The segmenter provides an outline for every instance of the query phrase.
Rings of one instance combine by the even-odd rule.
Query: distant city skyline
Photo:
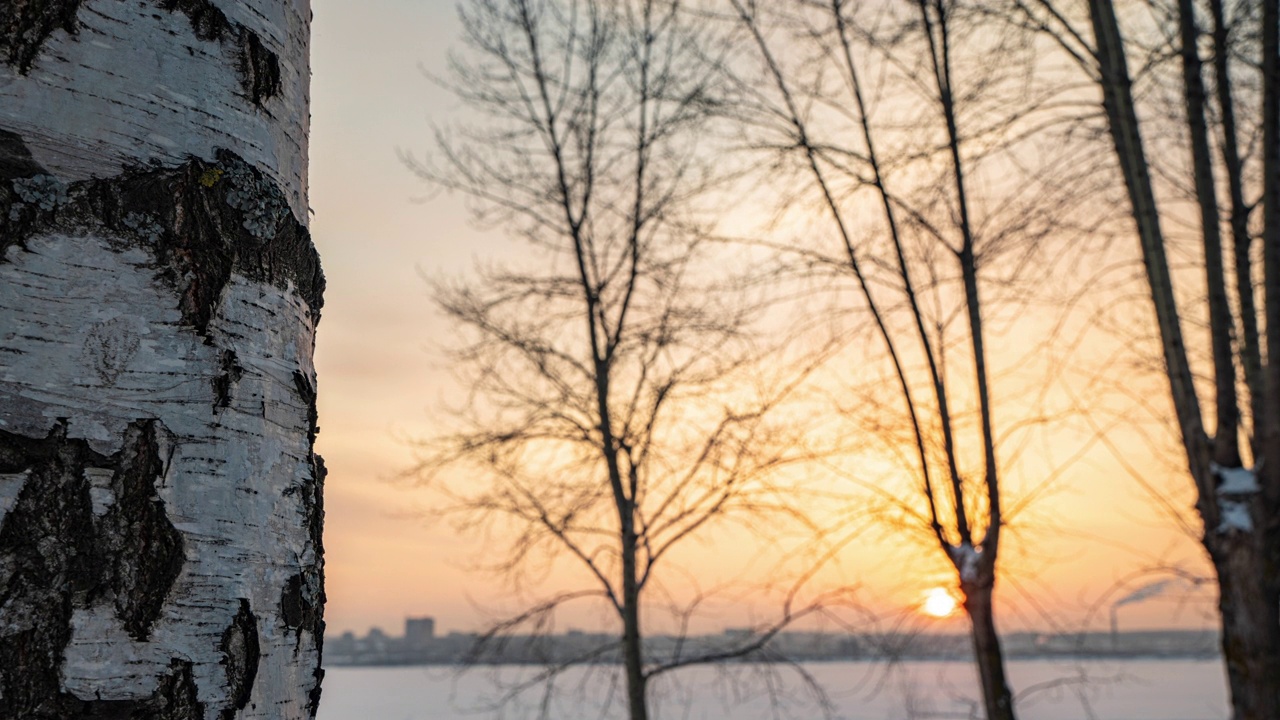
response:
[[[428,617],[405,617],[400,636],[390,634],[376,626],[361,636],[351,631],[326,636],[326,664],[334,666],[482,663],[539,663],[591,656],[595,662],[613,662],[618,658],[600,650],[617,644],[617,634],[570,630],[542,635],[511,635],[475,656],[477,633],[452,631],[444,635],[435,634],[435,619]],[[783,631],[767,642],[764,657],[784,656],[793,660],[820,661],[861,659],[928,660],[969,660],[972,648],[967,632],[958,631],[931,632],[927,630],[888,632]],[[1104,632],[1015,632],[1002,635],[1010,658],[1079,657],[1217,657],[1220,650],[1217,630],[1112,631]],[[757,630],[750,628],[725,628],[718,633],[681,636],[654,634],[645,641],[654,657],[697,650],[722,650],[753,639]],[[748,653],[743,660],[760,654]]]

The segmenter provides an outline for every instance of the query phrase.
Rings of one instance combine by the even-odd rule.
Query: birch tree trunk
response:
[[[313,717],[318,703],[323,622],[321,461],[312,450],[317,430],[312,352],[324,280],[306,226],[309,0],[0,0],[0,718],[153,718],[171,720]]]

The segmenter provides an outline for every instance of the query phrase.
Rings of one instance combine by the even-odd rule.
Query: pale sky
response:
[[[444,120],[456,104],[424,76],[421,68],[440,73],[457,28],[452,0],[384,0],[362,3],[314,0],[310,224],[329,280],[316,355],[320,389],[320,450],[329,468],[325,502],[329,632],[365,631],[374,624],[398,634],[406,615],[433,615],[442,631],[473,629],[480,620],[469,599],[490,599],[497,586],[462,567],[480,546],[444,526],[428,527],[418,509],[425,498],[393,479],[413,462],[408,438],[424,436],[450,380],[434,349],[450,332],[433,313],[422,275],[465,273],[475,259],[519,249],[500,235],[471,228],[463,200],[453,195],[416,203],[426,189],[397,159],[397,148],[420,153],[430,149],[430,120]],[[1001,553],[1004,568],[1015,562],[1029,576],[1000,585],[1000,598],[1008,609],[999,619],[1004,629],[1043,628],[1041,610],[1077,623],[1108,587],[1140,566],[1160,560],[1186,562],[1203,571],[1199,548],[1157,515],[1147,495],[1106,452],[1096,451],[1080,462],[1061,491],[1044,499],[1033,517],[1058,528],[1015,532]],[[843,568],[853,581],[861,581],[885,611],[922,601],[928,589],[918,578],[947,576],[938,554],[904,586],[900,566],[883,539],[852,547]],[[1157,600],[1125,609],[1122,627],[1204,625],[1203,617],[1170,601]],[[1180,476],[1169,481],[1185,489],[1187,481]]]

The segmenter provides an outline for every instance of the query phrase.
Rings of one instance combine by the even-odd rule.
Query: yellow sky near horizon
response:
[[[500,583],[467,570],[465,564],[486,550],[482,542],[425,517],[431,497],[396,477],[412,465],[411,439],[427,435],[453,380],[435,348],[449,338],[450,328],[434,315],[423,276],[464,274],[476,258],[513,256],[521,247],[497,233],[472,227],[463,199],[446,194],[416,203],[427,191],[398,159],[397,148],[420,152],[430,147],[430,118],[442,119],[456,104],[420,71],[440,72],[456,29],[452,0],[389,0],[377,6],[320,0],[314,1],[311,172],[312,231],[329,279],[316,359],[320,385],[320,450],[329,468],[326,496],[327,618],[330,634],[379,626],[397,633],[405,616],[432,615],[442,631],[475,629],[509,593]],[[1095,443],[1025,515],[1015,518],[1001,557],[1007,573],[999,586],[1001,629],[1045,629],[1054,618],[1070,630],[1090,616],[1090,607],[1119,597],[1114,587],[1144,567],[1176,562],[1200,573],[1209,572],[1198,545],[1173,525],[1104,444]],[[827,580],[859,585],[861,600],[890,623],[905,616],[924,623],[918,611],[931,589],[949,581],[948,566],[936,549],[878,527],[851,544]],[[708,585],[730,579],[750,565],[754,551],[744,538],[725,534],[686,550],[685,565]],[[1121,627],[1203,627],[1210,623],[1201,593],[1188,605],[1186,596],[1157,599],[1123,609]],[[1162,469],[1181,466],[1176,454],[1156,457],[1129,428],[1113,427],[1106,434],[1151,481],[1172,488],[1176,503],[1189,504],[1189,482]],[[741,625],[768,612],[763,600],[733,604],[705,621],[705,629]],[[994,361],[1020,353],[1021,339],[1013,329],[990,348]],[[1011,498],[1034,487],[1039,479],[1019,476],[1020,463],[1006,473]],[[1093,432],[1077,424],[1064,448],[1083,445]],[[1020,398],[1006,398],[996,412],[1017,406]],[[1105,627],[1106,611],[1094,616],[1094,627]],[[1042,446],[1031,445],[1028,468]],[[954,619],[926,622],[953,628]],[[595,624],[590,615],[572,621]]]

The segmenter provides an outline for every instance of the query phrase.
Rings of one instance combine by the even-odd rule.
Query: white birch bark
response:
[[[0,0],[0,718],[120,717],[174,720],[313,717],[319,696],[323,593],[321,537],[323,464],[313,452],[316,424],[312,355],[324,281],[306,227],[309,0]]]

